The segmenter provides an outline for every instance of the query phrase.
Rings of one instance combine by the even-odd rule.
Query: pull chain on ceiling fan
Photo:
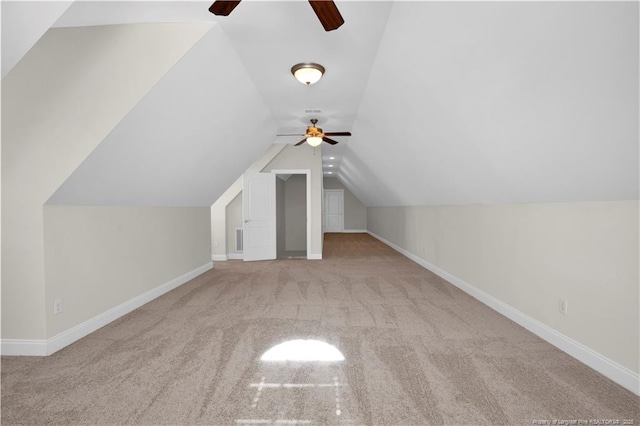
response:
[[[334,145],[339,142],[329,138],[326,136],[352,136],[351,132],[328,132],[324,133],[322,129],[316,126],[318,120],[314,118],[310,120],[312,125],[307,127],[306,133],[304,135],[300,134],[280,134],[276,136],[306,136],[301,140],[293,146],[298,146],[303,144],[305,142],[309,143],[310,146],[316,147],[324,142]]]
[[[326,31],[331,31],[340,27],[345,22],[334,2],[330,0],[308,0],[315,13]],[[217,0],[210,6],[209,11],[215,15],[220,16],[228,16],[238,5],[241,0],[232,1],[230,0]]]

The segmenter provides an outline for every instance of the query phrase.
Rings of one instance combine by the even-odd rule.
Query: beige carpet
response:
[[[639,398],[575,360],[365,234],[327,234],[325,241],[325,261],[287,260],[247,263],[236,261],[216,263],[214,269],[55,354],[47,358],[2,357],[2,424],[337,424],[416,425],[439,424],[533,424],[537,421],[610,420],[640,424]],[[260,361],[261,355],[277,344],[294,339],[314,339],[330,343],[342,353],[344,361]]]

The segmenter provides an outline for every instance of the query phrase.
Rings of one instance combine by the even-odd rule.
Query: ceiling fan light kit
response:
[[[323,142],[333,145],[339,144],[338,142],[326,136],[351,136],[351,132],[323,132],[323,129],[316,127],[318,120],[314,118],[310,120],[312,126],[308,126],[305,134],[280,134],[276,136],[304,136],[304,138],[293,146],[299,146],[306,142],[311,146],[315,148]]]
[[[291,72],[298,81],[304,84],[309,85],[313,84],[320,80],[325,72],[325,68],[321,65],[316,63],[308,62],[303,63],[299,63],[295,65],[291,68]]]
[[[314,148],[318,146],[322,143],[322,138],[318,136],[311,136],[306,139],[307,143]]]

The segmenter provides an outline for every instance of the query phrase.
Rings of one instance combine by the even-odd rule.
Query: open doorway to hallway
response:
[[[306,259],[308,254],[307,249],[307,235],[308,231],[307,224],[307,174],[290,173],[276,173],[276,227],[277,259]]]

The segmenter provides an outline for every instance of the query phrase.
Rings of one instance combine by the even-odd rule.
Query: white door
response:
[[[270,173],[263,173],[247,172],[243,176],[243,259],[247,261],[276,259],[276,216],[275,193],[275,175]]]
[[[340,190],[324,190],[324,225],[325,227],[324,232],[342,232],[344,229],[344,211],[343,207],[344,201],[343,190],[339,189]]]

